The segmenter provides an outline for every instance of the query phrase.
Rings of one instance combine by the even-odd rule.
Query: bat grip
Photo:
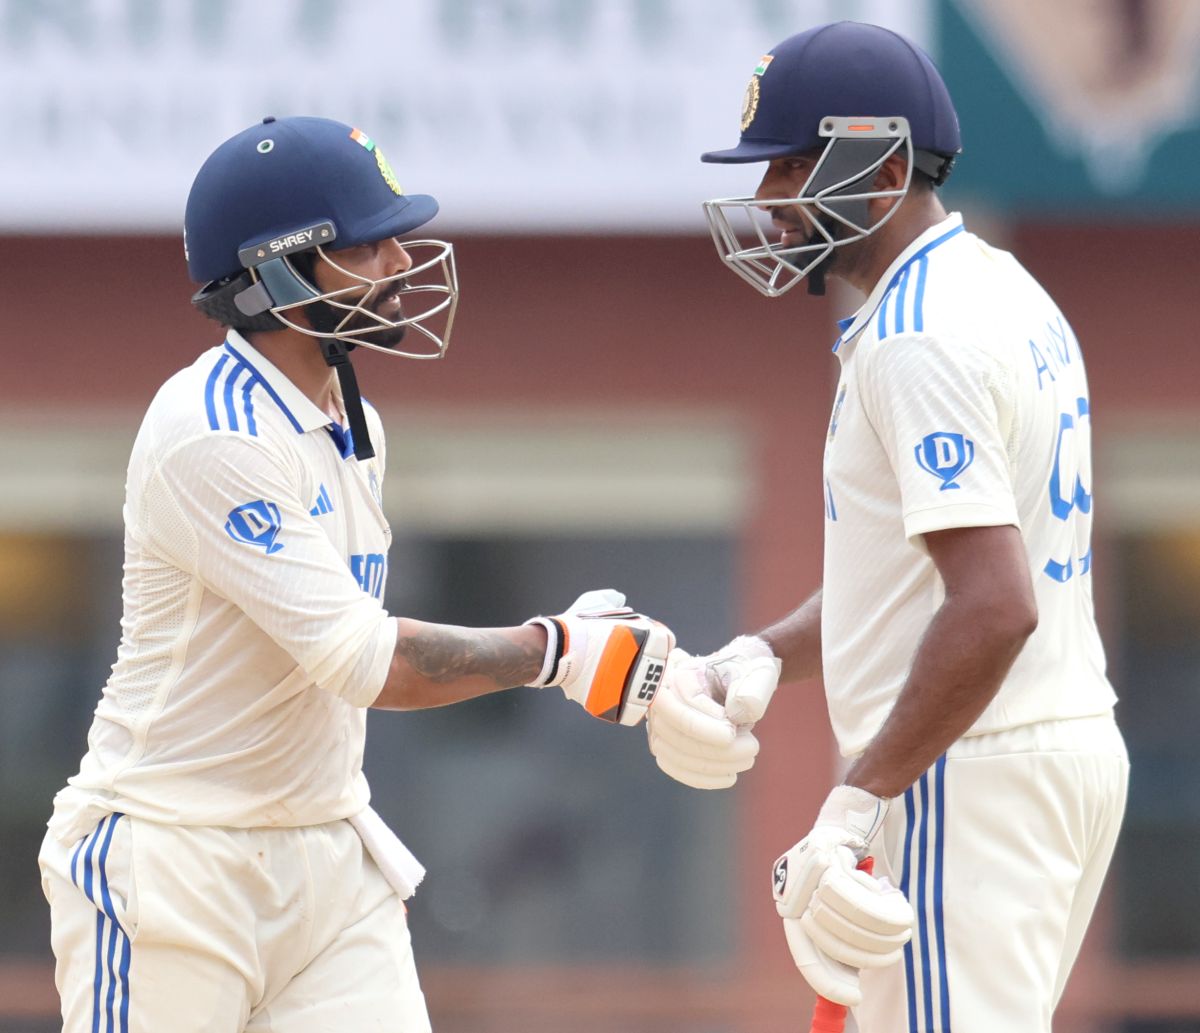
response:
[[[832,1002],[823,997],[818,996],[815,1003],[810,1030],[810,1033],[843,1033],[848,1010],[846,1006]]]
[[[831,1001],[819,995],[816,999],[809,1033],[844,1033],[845,1021],[849,1011],[848,1007]],[[869,875],[873,874],[874,859],[868,855],[856,867]]]

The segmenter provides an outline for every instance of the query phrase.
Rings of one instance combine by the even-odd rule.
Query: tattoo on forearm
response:
[[[444,626],[409,636],[401,635],[396,648],[413,668],[431,681],[443,683],[467,676],[486,676],[502,687],[512,687],[527,684],[537,676],[544,659],[544,651],[536,646],[523,646],[510,640],[497,631],[486,629],[452,628]]]

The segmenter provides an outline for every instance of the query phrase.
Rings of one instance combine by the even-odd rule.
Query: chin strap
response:
[[[831,248],[828,254],[809,270],[806,277],[808,294],[822,296],[826,294],[826,279],[825,268],[833,253]],[[824,243],[826,239],[821,233],[814,231],[808,241],[809,246]]]
[[[325,361],[337,374],[357,460],[364,461],[376,455],[370,440],[355,372],[351,363],[346,344],[337,338],[320,338],[320,344]]]

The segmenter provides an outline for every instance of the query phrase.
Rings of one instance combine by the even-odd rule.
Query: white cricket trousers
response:
[[[304,828],[245,829],[171,826],[113,814],[77,844],[64,845],[48,834],[39,857],[43,888],[51,909],[52,939],[65,1033],[368,1033],[429,1033],[430,1023],[416,974],[404,907],[346,820]]]
[[[1110,862],[1125,806],[1129,764],[1124,742],[1111,716],[1042,723],[960,740],[891,808],[875,844],[876,875],[886,875],[906,894],[916,910],[917,926],[901,964],[861,974],[864,1004],[854,1011],[861,1033],[1050,1033],[1052,1016],[1075,961]]]

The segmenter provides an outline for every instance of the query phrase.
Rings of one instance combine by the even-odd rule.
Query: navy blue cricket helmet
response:
[[[333,226],[335,238],[318,242],[341,248],[408,233],[432,219],[439,212],[436,200],[428,195],[403,193],[388,163],[372,140],[359,130],[330,119],[311,117],[266,118],[222,143],[201,166],[190,191],[185,214],[185,241],[190,279],[201,284],[235,275],[245,267],[240,257],[241,250],[324,222]]]
[[[439,358],[446,352],[458,291],[452,245],[438,240],[403,241],[412,264],[403,271],[377,279],[361,276],[338,264],[337,250],[409,234],[438,214],[437,200],[426,194],[406,194],[376,143],[361,130],[330,119],[311,117],[266,118],[222,143],[200,167],[186,204],[184,241],[190,279],[203,285],[191,300],[203,313],[236,330],[267,331],[288,328],[318,339],[327,362],[338,371],[361,458],[369,449],[358,400],[347,353],[356,346],[414,358]],[[336,269],[346,286],[322,292],[313,273],[320,261]],[[418,332],[420,350],[399,347],[409,329]]]
[[[945,83],[928,55],[904,37],[881,26],[845,21],[815,27],[787,38],[760,59],[753,72],[743,100],[740,140],[735,147],[702,153],[702,162],[751,163],[821,152],[813,173],[798,197],[769,202],[802,207],[813,225],[813,235],[805,245],[787,248],[769,242],[759,229],[757,242],[743,246],[728,219],[740,206],[748,211],[749,197],[706,202],[705,209],[721,258],[763,293],[776,297],[811,272],[810,290],[821,292],[820,268],[835,248],[860,240],[884,223],[868,224],[868,201],[884,195],[872,188],[873,177],[886,159],[898,151],[907,157],[909,182],[914,167],[939,184],[945,181],[962,146],[958,118]]]
[[[422,322],[454,307],[458,293],[451,246],[441,241],[406,242],[406,248],[428,246],[434,256],[397,278],[397,288],[411,295],[423,291],[426,307],[407,312],[402,320],[387,320],[359,305],[367,287],[382,288],[381,281],[362,282],[357,288],[324,295],[311,280],[313,254],[337,265],[328,252],[411,233],[437,215],[439,205],[431,195],[405,193],[382,151],[365,132],[335,120],[303,117],[266,118],[222,143],[203,164],[192,185],[185,212],[184,243],[190,279],[204,285],[192,300],[206,315],[239,330],[293,329],[409,357],[430,358],[444,354],[449,327],[439,337]],[[372,343],[383,330],[412,326],[437,345],[436,351],[408,352]],[[322,317],[308,321],[293,318],[298,309]],[[433,271],[435,282],[421,282],[423,273]]]

